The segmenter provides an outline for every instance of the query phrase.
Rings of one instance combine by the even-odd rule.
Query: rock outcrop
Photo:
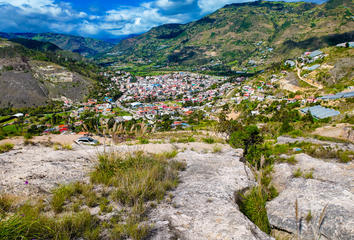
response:
[[[343,127],[342,132],[341,130],[341,135],[343,138],[352,142],[354,142],[354,132],[352,127]]]
[[[242,150],[231,149],[230,146],[218,144],[222,149],[219,153],[210,153],[214,145],[199,143],[190,143],[188,144],[152,144],[128,146],[124,145],[114,146],[114,150],[123,152],[141,150],[152,153],[163,151],[170,151],[177,148],[183,151],[176,156],[177,161],[186,161],[187,165],[186,170],[180,173],[180,185],[171,192],[173,196],[170,202],[166,200],[148,213],[148,222],[155,225],[148,239],[225,239],[243,240],[273,239],[263,232],[240,212],[234,198],[235,191],[247,190],[256,184],[252,172],[239,160],[242,155]],[[93,160],[97,151],[102,153],[103,147],[97,149],[91,146],[79,146],[75,145],[72,151],[64,150],[56,151],[50,147],[17,146],[15,150],[0,155],[0,190],[15,194],[24,195],[48,194],[52,188],[61,183],[67,183],[79,180],[88,180],[87,174],[93,165]],[[98,214],[99,207],[90,209],[91,214]],[[107,220],[112,216],[107,214],[98,217]]]
[[[313,158],[305,154],[299,154],[294,156],[298,163],[293,165],[283,163],[275,166],[272,181],[281,193],[278,197],[267,203],[268,217],[271,225],[276,228],[295,234],[299,231],[301,235],[302,239],[312,239],[316,236],[322,239],[354,239],[354,205],[354,164],[350,163],[346,164],[334,162],[325,162],[319,159]],[[294,178],[293,174],[289,175],[300,168],[304,175],[312,171],[313,179],[304,177]],[[295,219],[295,201],[296,197],[298,201],[298,210],[300,222],[297,226]],[[319,225],[319,220],[323,210],[326,205],[328,205],[324,212],[324,216],[323,223]]]
[[[315,144],[321,145],[324,147],[330,147],[334,149],[340,149],[346,151],[344,150],[354,151],[354,144],[348,143],[340,143],[328,141],[323,141],[311,138],[307,138],[301,137],[293,138],[285,136],[282,136],[277,138],[277,143],[280,144],[292,143],[299,142],[309,142]]]
[[[159,206],[151,215],[151,220],[156,223],[152,239],[237,239],[241,240],[254,239],[272,239],[260,230],[246,217],[240,212],[238,207],[234,200],[234,192],[238,190],[243,190],[251,187],[255,184],[252,173],[243,163],[239,161],[242,151],[230,149],[218,154],[213,153],[202,154],[192,151],[187,151],[178,154],[177,160],[187,162],[187,169],[180,174],[181,184],[172,192],[174,196],[172,200],[173,204]]]

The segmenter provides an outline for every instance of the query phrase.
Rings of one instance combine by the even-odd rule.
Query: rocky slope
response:
[[[195,143],[188,144],[164,144],[141,146],[117,146],[113,148],[117,151],[127,151],[144,150],[151,152],[163,151],[175,148],[185,150],[177,155],[176,160],[187,162],[187,169],[180,176],[180,185],[171,192],[174,196],[171,203],[165,202],[148,214],[148,221],[155,224],[148,239],[237,239],[241,240],[248,239],[272,239],[262,232],[240,212],[237,205],[234,201],[234,191],[252,187],[255,183],[251,172],[239,159],[242,154],[242,150],[234,150],[226,145],[222,146],[223,150],[218,153],[205,153],[211,144]],[[98,149],[88,146],[79,147],[75,145],[72,151],[56,151],[52,149],[43,145],[30,146],[17,145],[16,149],[7,153],[0,154],[1,177],[0,184],[1,190],[20,195],[26,194],[30,195],[45,194],[60,183],[67,183],[78,180],[87,180],[86,174],[92,165],[96,153],[104,151],[102,147]],[[112,215],[106,214],[98,217],[103,220]],[[90,210],[92,214],[98,214],[97,208]],[[200,152],[196,152],[199,148]]]

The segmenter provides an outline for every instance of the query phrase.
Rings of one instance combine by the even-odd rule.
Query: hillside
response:
[[[37,41],[33,41],[38,48],[46,46],[51,49],[55,46],[58,50],[54,52],[50,51],[43,52],[26,48],[16,43],[4,40],[0,40],[0,107],[6,107],[10,106],[17,108],[39,106],[43,106],[52,100],[66,100],[74,102],[83,101],[88,95],[97,77],[93,71],[94,67],[88,63],[82,61],[78,62],[70,57],[65,55],[68,51],[61,50],[53,44],[47,43],[41,43]]]
[[[213,13],[206,16],[199,20],[185,24],[168,24],[153,28],[148,32],[133,38],[123,40],[110,50],[110,55],[105,57],[100,61],[120,61],[124,63],[131,61],[136,61],[148,65],[148,61],[173,64],[198,65],[213,63],[225,63],[236,70],[246,67],[256,70],[263,69],[277,61],[296,56],[304,50],[313,50],[353,39],[354,16],[353,11],[353,2],[348,0],[334,0],[320,5],[302,2],[291,3],[285,2],[257,2],[233,4],[227,5]]]
[[[101,40],[91,38],[87,38],[79,36],[70,35],[53,33],[38,33],[40,34],[32,33],[6,33],[0,32],[0,37],[9,39],[18,38],[22,38],[52,43],[56,45],[60,48],[66,50],[76,53],[78,53],[85,57],[91,57],[97,54],[105,51],[109,49],[115,45]]]

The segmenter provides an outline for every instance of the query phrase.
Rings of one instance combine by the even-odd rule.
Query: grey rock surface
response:
[[[280,144],[292,143],[299,142],[309,142],[315,144],[321,145],[324,147],[328,147],[340,149],[345,150],[354,151],[354,144],[350,143],[340,143],[328,141],[323,141],[311,138],[307,138],[301,137],[294,138],[285,136],[281,136],[277,138],[277,143]]]
[[[294,178],[284,191],[278,197],[267,203],[268,218],[272,226],[293,233],[297,232],[295,217],[295,197],[298,201],[300,225],[300,233],[303,239],[312,239],[321,236],[321,239],[349,240],[354,238],[354,195],[346,189],[338,185],[313,179]],[[322,212],[327,203],[328,203],[323,222],[318,230],[319,219]],[[311,211],[312,218],[308,223],[306,217],[309,213]]]
[[[298,198],[299,214],[299,218],[302,218],[300,226],[302,239],[313,239],[318,230],[318,222],[324,206],[328,203],[324,220],[316,237],[321,235],[321,239],[354,239],[354,163],[350,163],[326,162],[320,159],[313,158],[305,154],[298,154],[294,156],[298,162],[294,165],[283,163],[275,166],[272,174],[274,185],[280,187],[277,191],[281,192],[279,196],[267,203],[268,215],[270,223],[273,227],[287,231],[295,234],[297,230],[295,220],[295,198]],[[306,179],[302,177],[294,178],[293,174],[299,167],[304,174],[312,171],[313,179]],[[307,222],[306,218],[310,210],[313,217],[311,221]]]
[[[234,192],[252,187],[255,183],[251,172],[243,163],[239,161],[242,151],[230,149],[224,151],[220,154],[210,153],[202,154],[189,150],[178,154],[176,159],[180,161],[186,161],[187,165],[187,169],[180,174],[181,184],[172,192],[174,196],[171,204],[158,206],[150,215],[151,221],[156,223],[155,227],[153,231],[152,239],[238,239],[242,240],[261,239],[272,239],[260,230],[246,217],[240,212],[238,207],[234,200]]]
[[[291,168],[288,164],[283,163],[274,166],[273,171],[271,174],[272,179],[271,184],[272,185],[276,188],[278,192],[282,192],[286,187],[288,183],[292,178],[293,174],[293,170]]]

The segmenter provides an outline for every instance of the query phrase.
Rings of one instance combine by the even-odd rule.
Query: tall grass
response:
[[[112,153],[99,156],[99,161],[91,175],[91,181],[94,183],[102,183],[108,185],[113,185],[116,189],[112,195],[113,199],[117,200],[125,205],[132,206],[147,201],[157,199],[161,201],[166,191],[177,185],[178,179],[178,170],[183,169],[183,165],[177,164],[173,161],[167,161],[166,158],[161,157],[157,158],[153,156],[149,156],[141,152],[136,152],[136,153],[124,155],[117,153]]]
[[[42,214],[43,210],[43,206],[40,202],[34,205],[26,204],[21,207],[13,214],[7,217],[5,221],[0,221],[0,239],[71,239],[82,236],[85,231],[87,231],[96,226],[98,222],[96,218],[92,217],[88,211],[84,211],[73,214],[66,214],[59,218],[48,217]]]
[[[268,220],[266,208],[266,203],[268,199],[268,194],[259,187],[253,187],[249,193],[249,194],[243,196],[243,198],[242,202],[239,207],[240,207],[240,211],[242,212],[265,233],[270,234],[271,230],[271,228]]]

